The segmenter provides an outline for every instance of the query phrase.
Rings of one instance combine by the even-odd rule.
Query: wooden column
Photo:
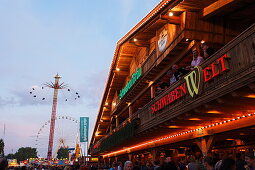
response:
[[[117,164],[118,160],[118,157],[116,155],[115,157],[115,161]]]
[[[129,118],[131,122],[131,119],[133,112],[131,104],[129,107]]]
[[[196,143],[199,147],[202,152],[203,156],[207,156],[207,154],[209,150],[212,145],[214,136],[210,136],[208,140],[209,141],[206,141],[206,137],[202,137],[201,140],[197,140]]]
[[[155,86],[153,85],[152,84],[150,88],[151,94],[151,98],[152,100],[155,96]]]
[[[129,160],[130,161],[132,161],[132,154],[130,153],[128,154]]]
[[[157,156],[157,153],[158,149],[156,148],[152,148],[151,155],[152,153],[152,159],[155,160],[156,160]]]
[[[116,117],[116,127],[120,126],[119,125],[119,119],[120,118]]]
[[[109,166],[111,166],[111,158],[109,156],[108,160],[109,158]]]
[[[106,165],[106,160],[107,159],[103,158],[104,166]]]
[[[110,124],[110,132],[112,132],[113,128],[112,129],[112,124]]]

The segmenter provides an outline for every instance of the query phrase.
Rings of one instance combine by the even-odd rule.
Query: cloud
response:
[[[14,97],[16,99],[15,101],[15,105],[20,106],[37,105],[47,105],[51,104],[50,96],[51,95],[46,93],[34,90],[18,89],[19,90],[15,90],[11,91],[11,93]],[[32,94],[29,93],[32,92]],[[45,98],[44,100],[42,99]]]
[[[98,108],[102,97],[105,86],[108,71],[107,69],[94,72],[83,78],[85,79],[78,84],[75,89],[71,88],[72,87],[65,89],[59,90],[58,95],[58,103],[66,105],[73,105],[84,104],[91,108]],[[10,95],[12,96],[8,97],[0,97],[0,107],[11,106],[11,105],[18,106],[22,106],[45,105],[52,105],[53,95],[53,89],[43,86],[34,85],[29,89],[22,88],[11,90]]]
[[[6,97],[4,98],[0,97],[0,107],[3,107],[9,105],[13,105],[17,104],[17,102],[14,97]]]
[[[88,107],[93,108],[98,108],[101,100],[102,98],[103,92],[105,87],[104,87],[106,82],[108,71],[106,68],[105,70],[101,70],[97,72],[93,72],[86,78],[86,82],[85,83],[80,85],[81,87],[81,91],[82,99],[84,99],[87,101],[86,104]]]

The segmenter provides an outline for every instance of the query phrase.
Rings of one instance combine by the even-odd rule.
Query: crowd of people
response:
[[[122,170],[255,170],[255,163],[254,152],[247,152],[244,156],[246,157],[244,157],[239,153],[236,154],[234,158],[232,154],[225,156],[221,159],[220,160],[219,155],[209,156],[203,157],[201,153],[197,152],[194,156],[192,155],[188,156],[184,158],[166,157],[163,162],[147,160],[144,164],[140,164],[142,163],[137,161],[132,162],[130,161],[126,161],[122,167],[122,162],[113,162],[111,168],[107,167],[102,167],[98,169]]]
[[[200,50],[196,48],[195,47],[192,51],[193,58],[190,64],[185,67],[181,67],[175,63],[172,67],[162,79],[157,83],[156,94],[157,95],[159,94],[174,83],[174,82],[178,81],[178,80],[189,72],[193,70],[195,66],[198,66],[202,64],[204,60],[208,58],[212,55],[214,54],[214,49],[210,47],[207,43],[202,43],[201,46],[202,55],[200,55]]]

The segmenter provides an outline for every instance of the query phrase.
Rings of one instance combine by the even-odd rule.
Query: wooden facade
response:
[[[255,10],[255,3],[251,0],[210,0],[206,1],[200,0],[163,0],[142,20],[119,41],[117,45],[97,119],[90,144],[90,153],[97,156],[112,157],[135,153],[153,148],[157,149],[163,146],[173,146],[181,142],[194,140],[204,154],[209,151],[213,136],[228,132],[228,137],[240,139],[240,134],[249,135],[255,139],[255,135],[250,135],[249,128],[255,126],[255,48],[255,18],[250,11]],[[166,74],[174,64],[184,67],[190,65],[192,58],[191,49],[196,49],[202,53],[200,46],[203,40],[217,51],[202,63],[195,75],[201,74],[202,78],[196,81],[201,81],[200,93],[191,95],[188,88],[192,89],[188,80],[183,77],[159,94],[155,95],[155,89],[158,82],[166,78]],[[119,97],[120,91],[131,81],[134,74],[141,67],[142,75],[132,83],[132,85],[123,97]],[[244,128],[248,128],[245,133],[239,131]],[[194,74],[192,70],[188,75]],[[197,141],[201,136],[203,140]],[[129,140],[126,140],[127,135]]]

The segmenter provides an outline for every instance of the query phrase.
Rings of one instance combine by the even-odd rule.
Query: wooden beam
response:
[[[169,22],[170,24],[174,24],[179,25],[181,24],[181,20],[179,16],[173,16],[165,15],[161,15],[160,18],[161,20],[165,20]]]
[[[115,74],[121,76],[128,76],[129,75],[129,71],[114,71]]]
[[[131,43],[136,46],[139,47],[146,47],[146,48],[150,47],[150,43],[148,41],[140,40],[135,41],[132,39],[131,41],[130,39],[130,43]]]
[[[237,0],[219,0],[217,1],[212,4],[208,6],[203,9],[203,18],[208,18],[220,12],[221,11],[225,10],[230,5]]]

